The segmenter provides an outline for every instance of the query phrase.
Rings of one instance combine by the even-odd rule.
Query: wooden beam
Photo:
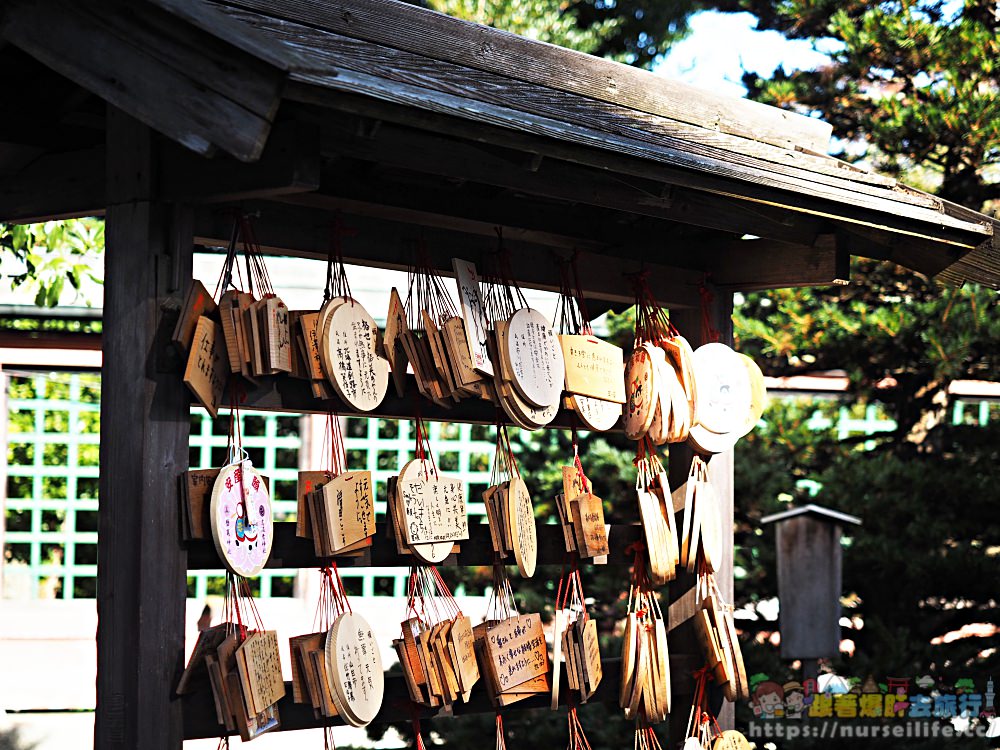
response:
[[[503,191],[479,186],[440,188],[425,186],[418,183],[402,184],[381,180],[376,175],[366,178],[347,170],[339,170],[335,179],[325,182],[323,191],[289,196],[277,199],[291,204],[414,225],[459,231],[468,234],[494,238],[496,227],[503,227],[504,236],[540,245],[569,250],[584,249],[599,252],[607,246],[611,229],[602,212],[571,206],[528,201],[501,195]],[[628,234],[628,227],[623,225],[619,231]]]
[[[15,175],[4,177],[0,184],[0,221],[24,223],[102,214],[104,210],[105,180],[105,149],[101,147],[83,151],[59,154],[48,154],[39,158]]]
[[[162,366],[160,354],[168,349],[173,323],[161,313],[166,298],[179,295],[191,272],[191,234],[183,212],[149,200],[154,178],[153,136],[150,130],[117,110],[110,110],[108,120],[108,194],[134,196],[108,207],[102,379],[98,568],[97,693],[94,745],[99,750],[141,747],[148,750],[180,750],[183,738],[182,713],[173,693],[183,663],[186,584],[186,554],[180,542],[175,472],[187,464],[191,399],[176,372]]]
[[[170,202],[213,203],[285,195],[316,190],[320,184],[321,161],[318,131],[300,122],[290,121],[276,126],[260,161],[250,164],[228,157],[204,158],[163,139],[155,139],[159,167],[157,176],[150,184],[150,197]],[[104,146],[80,151],[44,154],[15,175],[4,178],[0,184],[0,220],[22,223],[104,214],[105,202],[121,200],[120,196],[107,194],[105,172],[107,152]]]
[[[288,97],[325,107],[527,151],[612,172],[688,187],[787,212],[796,212],[832,221],[861,225],[956,246],[968,251],[993,231],[987,223],[957,219],[940,212],[936,204],[922,205],[916,200],[898,200],[899,195],[887,190],[884,196],[873,196],[839,186],[834,187],[758,169],[733,168],[724,157],[710,159],[674,149],[656,148],[633,138],[619,137],[520,112],[397,84],[388,87],[383,80],[345,70],[336,76],[322,75],[326,89],[315,85],[290,85]]]
[[[450,178],[503,187],[509,190],[667,220],[741,235],[747,233],[778,240],[811,243],[819,230],[820,222],[803,214],[798,215],[694,190],[646,177],[616,174],[610,170],[590,167],[557,158],[543,160],[535,170],[526,169],[512,157],[525,151],[498,148],[471,141],[383,123],[374,137],[358,137],[356,124],[331,113],[324,119],[323,150],[327,156],[348,157]]]
[[[751,291],[776,288],[812,286],[848,283],[850,278],[849,262],[850,256],[833,234],[822,234],[811,247],[765,240],[740,240],[721,243],[718,251],[706,250],[711,260],[708,264],[713,284],[728,290]]]
[[[159,198],[168,201],[182,200],[191,203],[212,203],[301,193],[317,190],[320,184],[321,164],[319,131],[306,123],[293,120],[275,125],[259,160],[250,164],[229,158],[207,159],[170,143],[164,143],[162,147]]]
[[[490,702],[485,690],[480,684],[475,687],[469,702],[456,701],[448,711],[417,706],[411,702],[401,672],[385,674],[385,691],[381,708],[372,723],[377,725],[414,719],[411,708],[420,719],[427,732],[433,727],[436,720],[451,721],[456,717],[480,714],[494,714],[496,710]],[[185,733],[187,739],[216,738],[226,734],[225,728],[217,724],[211,692],[206,685],[203,690],[191,693],[183,698]],[[289,731],[318,728],[324,726],[342,726],[344,722],[338,716],[331,719],[317,719],[310,704],[292,702],[292,683],[286,683],[285,695],[277,705],[282,724],[274,731]],[[611,705],[617,704],[620,679],[621,659],[617,657],[601,659],[603,678],[590,702]],[[685,698],[691,695],[690,681],[685,682],[680,678],[698,668],[698,658],[692,653],[671,652],[669,657],[673,695]],[[504,707],[503,712],[550,708],[550,695],[546,692]],[[563,670],[560,694],[564,699],[570,695]],[[534,747],[529,743],[523,743],[525,747]]]
[[[629,66],[616,63],[464,21],[393,0],[309,0],[277,6],[267,0],[228,0],[227,4],[243,7],[257,12],[455,64],[645,112],[786,147],[800,146],[825,153],[833,127],[823,122],[743,99],[721,96]]]
[[[346,262],[405,271],[413,261],[412,248],[415,240],[422,238],[426,245],[432,266],[445,276],[451,276],[451,258],[460,257],[478,262],[481,255],[496,248],[495,238],[475,237],[459,231],[429,228],[421,230],[410,224],[346,214],[345,221],[359,231],[356,237],[345,242],[344,253]],[[661,303],[668,307],[689,307],[698,305],[698,285],[704,275],[699,271],[652,262],[657,256],[656,247],[667,246],[667,239],[653,237],[646,252],[649,261],[642,261],[643,248],[629,248],[630,255],[602,255],[582,253],[578,263],[582,286],[588,298],[626,304],[634,302],[634,291],[626,274],[646,269],[651,286]],[[265,252],[326,260],[329,246],[332,213],[287,205],[260,202],[247,204],[243,209],[260,212],[255,224],[256,235]],[[525,287],[558,292],[559,278],[551,246],[538,245],[505,235],[505,246],[511,251],[513,276]],[[231,214],[217,209],[201,209],[196,214],[196,241],[204,245],[225,246],[231,233]]]
[[[711,457],[708,463],[710,480],[719,503],[723,557],[718,566],[715,575],[722,596],[729,603],[733,603],[734,587],[733,569],[734,565],[733,528],[734,505],[733,450]],[[733,338],[732,319],[733,293],[711,287],[711,295],[706,299],[708,319],[721,341],[732,346]],[[713,339],[712,332],[704,329],[703,312],[699,310],[681,310],[671,313],[671,321],[689,341],[694,348]],[[694,451],[686,444],[671,445],[668,463],[668,479],[671,487],[679,487],[686,482]],[[692,621],[688,621],[671,632],[668,638],[671,652],[701,653],[694,634]],[[723,729],[734,728],[734,704],[722,701],[721,691],[714,689],[709,699],[717,711],[718,720]],[[678,747],[684,742],[686,714],[674,712],[668,724],[669,736],[669,747]],[[675,600],[694,585],[694,576],[685,572],[669,585],[670,599]],[[699,656],[698,667],[703,664]]]
[[[313,540],[295,536],[295,522],[279,522],[274,524],[274,546],[267,568],[322,568],[323,558],[316,557]],[[395,544],[388,539],[385,523],[378,522],[375,540],[365,557],[345,557],[338,560],[338,566],[342,569],[377,567],[410,567],[414,561],[412,555],[398,554]],[[458,555],[451,555],[441,565],[474,566],[489,566],[493,564],[493,554],[488,524],[469,522],[470,539],[460,543],[461,551]],[[560,525],[538,522],[537,527],[538,549],[538,565],[561,566],[565,564],[565,542]],[[609,536],[610,551],[607,564],[614,567],[629,567],[635,557],[626,551],[629,546],[643,537],[639,524],[612,524]],[[219,570],[223,566],[211,539],[188,542],[188,570]]]
[[[192,11],[179,15],[169,2],[135,4],[128,0],[10,0],[0,14],[0,35],[54,70],[197,153],[208,155],[217,147],[244,161],[259,158],[278,107],[288,70],[275,65],[278,55],[256,51],[284,49],[283,58],[294,63],[294,53],[250,28],[214,11],[198,11],[199,23],[192,23]]]
[[[518,79],[430,58],[422,51],[417,54],[307,26],[220,6],[226,12],[296,47],[308,63],[309,74],[343,68],[382,79],[394,84],[413,86],[530,114],[539,115],[616,135],[631,136],[662,148],[677,148],[706,156],[723,156],[734,166],[750,166],[803,176],[821,183],[838,184],[850,179],[860,191],[869,186],[894,187],[895,180],[815,153],[778,147],[753,138],[744,138],[725,134],[713,126],[700,127]]]

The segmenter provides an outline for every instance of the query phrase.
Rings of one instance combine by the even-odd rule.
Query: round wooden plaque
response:
[[[696,415],[697,393],[697,386],[693,361],[693,350],[689,342],[682,336],[676,336],[675,341],[679,350],[681,365],[681,372],[677,374],[685,391],[691,410],[691,425],[697,423]]]
[[[711,455],[725,452],[733,448],[738,440],[737,433],[719,434],[710,431],[700,424],[692,426],[688,434],[687,441],[695,451],[703,455]]]
[[[423,562],[429,564],[437,564],[444,561],[451,553],[454,545],[452,542],[428,543],[407,545],[413,555]],[[417,459],[406,463],[400,472],[397,481],[397,488],[407,481],[411,481],[420,478],[427,479],[436,477],[431,461],[424,459]],[[402,504],[401,495],[397,502]],[[397,530],[397,534],[402,532]]]
[[[339,616],[327,634],[325,652],[328,682],[339,714],[354,726],[365,726],[373,720],[381,707],[384,694],[384,677],[379,647],[370,625],[361,615],[349,612]]]
[[[669,428],[668,442],[681,442],[687,439],[691,424],[690,422],[691,410],[684,388],[673,367],[668,364],[670,371],[668,375],[671,404],[671,421]]]
[[[657,408],[649,430],[650,439],[657,445],[664,445],[669,439],[672,426],[677,417],[674,413],[673,390],[679,387],[676,374],[672,365],[668,362],[662,349],[658,347],[653,347],[653,355],[657,370],[656,380],[658,399]]]
[[[626,402],[624,408],[624,432],[629,439],[637,440],[646,434],[654,417],[658,394],[656,388],[656,369],[651,355],[644,344],[632,353],[625,370],[626,384]]]
[[[544,408],[536,408],[521,398],[515,389],[506,384],[504,390],[497,392],[505,410],[511,418],[521,426],[533,431],[551,423],[559,411],[559,400]]]
[[[316,329],[317,343],[320,359],[321,369],[329,381],[333,381],[334,364],[331,356],[333,352],[323,345],[328,322],[330,317],[335,310],[350,299],[346,297],[336,297],[326,302],[321,308],[318,315]]]
[[[388,385],[390,370],[389,363],[377,354],[378,329],[374,320],[360,304],[354,300],[342,301],[335,306],[331,303],[322,333],[321,346],[323,363],[330,381],[338,395],[343,401],[357,410],[366,412],[375,409],[384,399]]]
[[[712,746],[713,750],[750,750],[751,746],[748,740],[743,734],[736,730],[724,730],[720,736],[716,738]]]
[[[212,536],[217,552],[228,569],[235,574],[245,577],[255,576],[263,569],[270,555],[273,542],[273,526],[271,502],[267,486],[260,474],[253,468],[249,459],[223,468],[213,486],[210,507],[210,517]]]
[[[698,422],[708,430],[720,434],[738,432],[744,425],[751,406],[751,387],[749,374],[733,350],[722,343],[708,343],[695,350],[693,357],[697,387],[697,406]]]
[[[506,335],[503,339],[504,354],[509,365],[513,386],[521,397],[531,405],[541,409],[558,403],[565,379],[565,366],[561,347],[555,333],[544,316],[532,308],[523,308],[512,315],[507,324]]]
[[[497,397],[503,410],[517,426],[528,431],[534,431],[540,429],[541,425],[529,421],[525,417],[515,405],[509,394],[512,390],[508,386],[508,391],[506,394],[497,387]]]
[[[746,422],[740,432],[740,437],[746,436],[756,426],[766,406],[768,400],[764,377],[758,365],[749,357],[743,354],[738,354],[749,375],[751,391],[751,405]]]
[[[508,514],[516,562],[521,576],[525,578],[531,578],[536,570],[537,554],[537,536],[533,504],[525,482],[518,476],[511,480],[508,491]]]
[[[574,410],[581,421],[589,430],[602,432],[612,429],[622,416],[622,405],[617,403],[574,394],[570,397],[573,405]]]

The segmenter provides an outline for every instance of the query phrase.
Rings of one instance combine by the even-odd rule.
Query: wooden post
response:
[[[722,518],[723,558],[715,576],[721,592],[727,602],[732,603],[734,590],[733,516],[734,512],[733,450],[712,457],[708,463],[710,479],[718,498]],[[706,297],[712,327],[718,332],[720,342],[732,345],[733,339],[732,315],[733,301],[731,293],[712,288],[710,298]],[[703,331],[703,313],[696,308],[671,311],[670,320],[695,348],[708,341],[708,331]],[[686,480],[694,452],[686,444],[670,445],[668,465],[668,478],[672,488],[682,485]],[[690,620],[671,633],[669,645],[672,653],[701,653],[695,638]],[[689,706],[678,704],[673,707],[669,721],[669,748],[679,747],[684,738]],[[671,586],[671,599],[684,593],[694,585],[694,576],[684,573]],[[733,704],[724,701],[718,720],[723,729],[732,728],[735,720]]]
[[[185,221],[185,211],[155,201],[154,135],[148,128],[110,107],[107,126],[108,178],[101,420],[98,570],[97,691],[95,742],[96,749],[139,748],[146,750],[180,750],[183,740],[181,705],[173,694],[184,653],[184,619],[186,588],[186,554],[180,542],[176,476],[187,465],[190,399],[180,377],[163,361],[173,321],[164,319],[162,305],[191,275],[192,249],[190,221]]]

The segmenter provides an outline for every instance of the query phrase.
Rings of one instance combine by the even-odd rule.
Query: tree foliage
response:
[[[672,44],[687,34],[687,17],[700,6],[699,0],[620,0],[614,3],[603,0],[424,0],[424,5],[441,12],[568,48],[641,66],[647,67]]]
[[[833,49],[830,64],[814,70],[748,73],[743,77],[752,98],[783,107],[814,113],[833,124],[835,136],[841,140],[846,158],[872,158],[881,170],[906,177],[951,200],[979,211],[1000,198],[1000,25],[995,3],[982,0],[893,0],[877,3],[860,0],[721,0],[724,10],[749,10],[759,18],[758,28],[779,30],[788,38],[821,41]]]
[[[88,283],[103,285],[104,220],[94,218],[84,218],[33,224],[0,224],[0,257],[21,266],[17,273],[7,276],[12,289],[25,288],[33,294],[37,306],[54,307],[58,305],[67,283],[79,294]],[[93,300],[83,299],[89,307]]]

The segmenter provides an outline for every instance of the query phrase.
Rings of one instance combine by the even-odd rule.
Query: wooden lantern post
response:
[[[777,524],[777,560],[781,631],[781,658],[802,660],[804,678],[816,676],[818,659],[834,657],[839,653],[842,579],[842,559],[841,532],[844,524],[861,525],[859,518],[811,504],[761,518],[761,524]]]

